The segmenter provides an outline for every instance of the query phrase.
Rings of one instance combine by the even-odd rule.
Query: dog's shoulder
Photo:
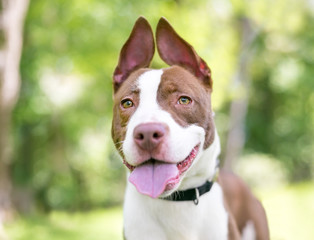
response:
[[[266,214],[264,209],[261,204],[252,193],[250,189],[244,182],[240,177],[229,171],[222,169],[219,175],[218,181],[222,188],[224,195],[224,199],[226,207],[228,210],[230,215],[229,220],[229,233],[235,232],[231,229],[236,225],[240,232],[243,232],[248,225],[252,225],[254,227],[253,231],[257,239],[269,239],[269,231],[266,218]],[[229,239],[239,239],[237,238],[230,238],[231,233],[229,235]]]

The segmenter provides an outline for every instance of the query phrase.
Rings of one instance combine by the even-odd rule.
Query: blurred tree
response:
[[[313,29],[314,6],[308,1],[278,1],[268,9],[269,1],[257,1],[253,2],[245,1],[232,1],[234,20],[243,17],[249,18],[253,26],[260,31],[253,42],[247,42],[244,35],[242,47],[238,53],[239,59],[238,67],[234,69],[235,73],[234,82],[230,82],[231,101],[226,101],[225,110],[231,104],[228,127],[221,136],[227,136],[224,151],[225,160],[228,168],[244,147],[245,153],[257,152],[272,155],[283,164],[290,181],[299,181],[313,178],[314,161],[312,152],[314,148],[313,142],[314,130],[312,109],[314,108],[313,97],[313,91],[314,87],[312,79],[313,69],[308,66],[313,65],[313,32],[309,29]],[[246,33],[240,28],[239,32]],[[247,59],[249,51],[251,56]],[[232,26],[242,26],[236,24]]]
[[[285,169],[290,181],[303,181],[313,178],[314,166],[313,143],[314,130],[312,109],[314,108],[313,94],[314,90],[313,79],[313,67],[314,61],[313,30],[314,7],[312,1],[278,1],[270,8],[266,7],[261,1],[245,5],[245,13],[260,27],[260,33],[254,44],[255,53],[250,64],[249,74],[252,78],[249,94],[249,104],[245,127],[246,138],[245,153],[257,152],[271,155],[281,162]]]
[[[0,223],[10,217],[13,206],[11,196],[12,185],[9,167],[11,160],[12,154],[11,138],[10,134],[11,128],[11,114],[19,95],[20,87],[20,79],[19,70],[20,58],[22,50],[22,38],[24,19],[28,6],[28,0],[3,0],[1,3],[1,26],[2,42],[0,60]]]
[[[254,42],[257,36],[257,31],[254,27],[251,19],[246,18],[246,16],[240,15],[237,18],[240,36],[241,42],[239,49],[237,68],[231,84],[238,92],[232,100],[230,104],[229,123],[229,129],[227,135],[226,143],[224,151],[225,153],[225,157],[223,162],[223,166],[225,169],[232,170],[243,149],[245,142],[245,120],[247,115],[248,101],[248,96],[250,89],[250,83],[252,80],[249,73],[250,62],[254,54]]]
[[[314,63],[314,34],[312,30],[314,26],[314,6],[308,1],[292,1],[286,2],[280,1],[271,7],[280,9],[276,15],[269,13],[269,23],[263,25],[263,29],[256,44],[256,55],[252,62],[250,73],[254,80],[251,87],[246,129],[247,137],[246,150],[266,153],[274,156],[283,163],[290,181],[301,181],[308,180],[313,177],[314,159],[313,151],[314,147],[314,117],[313,113],[314,105],[314,83],[313,79],[314,73],[313,67]]]

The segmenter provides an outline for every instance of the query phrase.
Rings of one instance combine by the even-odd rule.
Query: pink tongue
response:
[[[164,192],[167,184],[176,182],[178,180],[179,172],[178,168],[177,168],[176,164],[164,163],[155,161],[153,162],[150,161],[137,167],[133,170],[129,177],[129,181],[134,184],[138,191],[143,194],[147,195],[153,198],[156,198]]]

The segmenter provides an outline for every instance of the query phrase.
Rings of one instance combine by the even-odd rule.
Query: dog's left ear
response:
[[[161,18],[157,26],[156,36],[157,42],[157,46],[158,52],[162,60],[166,62],[170,66],[174,65],[178,65],[183,67],[191,71],[195,76],[203,81],[207,85],[212,89],[211,71],[204,60],[195,52],[194,48],[177,34],[173,28],[165,18]]]

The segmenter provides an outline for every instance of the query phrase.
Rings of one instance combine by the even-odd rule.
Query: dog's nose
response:
[[[158,123],[144,123],[146,124],[141,124],[136,127],[135,128],[133,134],[134,140],[137,145],[142,149],[147,151],[151,151],[155,149],[163,140],[167,132],[167,128],[164,124]]]

